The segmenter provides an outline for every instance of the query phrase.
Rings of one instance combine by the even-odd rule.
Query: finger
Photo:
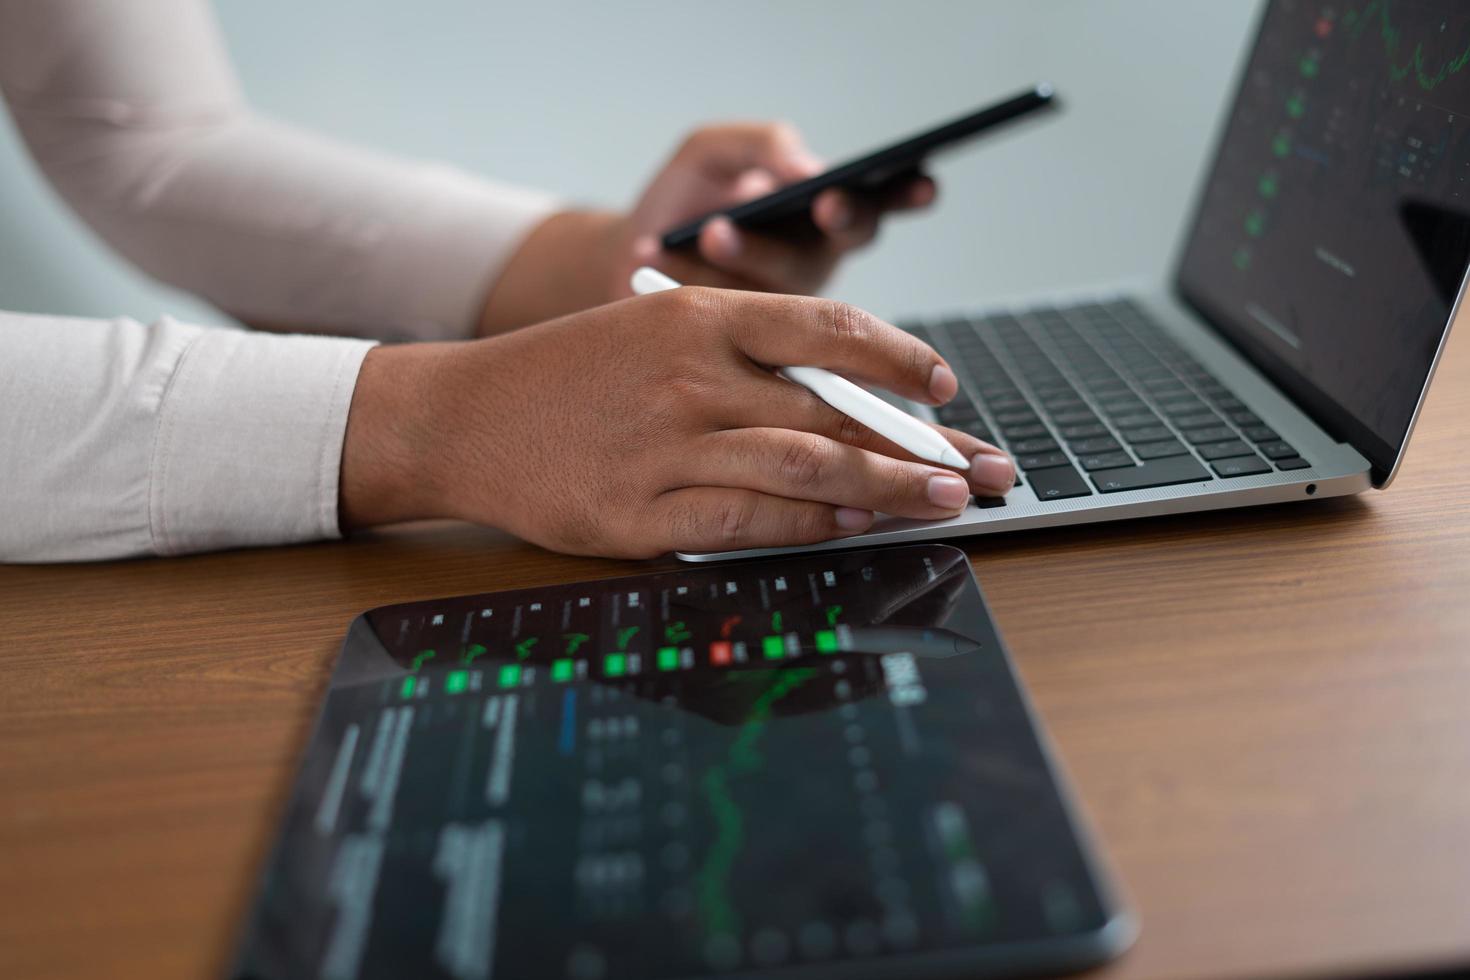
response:
[[[710,433],[700,438],[695,451],[688,454],[681,472],[690,484],[735,487],[790,499],[807,500],[917,519],[939,519],[955,516],[971,501],[971,491],[965,479],[953,471],[928,464],[910,462],[858,448],[814,433],[772,428],[742,428]]]
[[[1016,472],[1013,460],[1001,449],[966,433],[931,424],[933,428],[971,463],[965,471],[953,470],[965,479],[972,493],[978,496],[1003,496],[1014,487]],[[898,459],[933,465],[849,417],[843,416],[844,422],[832,437],[861,449]]]
[[[853,418],[831,407],[807,389],[752,365],[752,377],[732,386],[731,391],[739,394],[728,403],[728,413],[713,416],[712,423],[722,429],[757,428],[778,428],[813,433],[857,448],[903,461],[931,465]],[[1012,460],[1000,448],[961,431],[934,425],[935,429],[971,463],[969,469],[960,473],[967,481],[973,493],[983,496],[1002,496],[1014,486],[1015,468]]]
[[[974,493],[979,496],[1004,496],[1014,487],[1017,473],[1013,459],[1001,449],[989,443],[962,432],[937,425],[933,427],[972,462],[965,476]]]
[[[754,123],[733,123],[703,128],[690,135],[676,155],[676,160],[682,160],[713,176],[732,180],[751,168],[765,169],[783,181],[801,180],[820,172],[823,164],[805,146],[796,128],[785,122],[758,122]]]
[[[761,285],[766,290],[784,292],[810,292],[823,282],[835,264],[836,254],[825,243],[814,246],[801,246],[770,237],[741,231],[728,218],[718,217],[706,223],[698,238],[698,253],[710,265],[736,276]]]
[[[729,199],[733,203],[739,203],[755,199],[771,193],[779,186],[778,179],[768,171],[761,169],[750,169],[737,177],[730,189]]]
[[[789,500],[749,490],[712,487],[688,487],[662,493],[655,504],[651,523],[669,551],[720,551],[741,548],[803,545],[853,535],[868,530],[874,519],[874,513],[803,500]]]
[[[924,403],[937,404],[950,400],[959,388],[953,371],[934,350],[916,338],[855,307],[835,301],[806,297],[752,293],[696,295],[692,289],[685,301],[707,305],[738,350],[761,365],[822,367]]]
[[[824,233],[832,248],[842,252],[855,249],[870,243],[876,235],[880,210],[876,202],[839,189],[830,189],[818,195],[813,204],[812,211],[813,220]]]
[[[856,194],[837,188],[826,190],[815,199],[812,211],[814,222],[843,250],[868,244],[876,234],[880,218],[884,213],[907,211],[929,206],[937,197],[937,186],[931,178],[921,175],[877,196]]]

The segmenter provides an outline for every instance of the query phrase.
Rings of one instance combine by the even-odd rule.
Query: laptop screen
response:
[[[1401,451],[1470,259],[1470,4],[1455,0],[1273,0],[1267,8],[1184,252],[1176,281],[1184,297],[1328,428],[1367,455],[1381,483]]]

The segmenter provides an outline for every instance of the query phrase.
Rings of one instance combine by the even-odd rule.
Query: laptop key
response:
[[[1263,443],[1257,449],[1270,459],[1282,459],[1297,456],[1297,451],[1284,441],[1277,440]]]
[[[1234,430],[1226,426],[1214,426],[1189,430],[1185,434],[1186,439],[1193,445],[1199,445],[1204,443],[1221,441],[1236,438]]]
[[[1052,419],[1057,425],[1062,426],[1097,424],[1097,417],[1090,410],[1076,409],[1052,414]]]
[[[1181,429],[1189,429],[1220,426],[1223,421],[1216,413],[1206,411],[1176,416],[1171,419],[1176,426]]]
[[[1123,429],[1121,433],[1124,439],[1131,444],[1157,441],[1172,438],[1173,433],[1169,428],[1157,425]]]
[[[1059,431],[1062,437],[1067,440],[1090,438],[1107,435],[1108,431],[1107,427],[1096,422],[1082,424],[1062,426]]]
[[[1298,457],[1287,458],[1275,460],[1276,466],[1282,471],[1300,469],[1309,467],[1311,465],[1305,459]]]
[[[1016,465],[1027,471],[1066,465],[1070,465],[1068,458],[1063,452],[1049,452],[1038,454],[1031,454],[1016,457]]]
[[[1072,466],[1065,466],[1038,470],[1030,474],[1033,491],[1039,501],[1052,501],[1089,495],[1093,492]]]
[[[1264,425],[1255,425],[1245,427],[1243,431],[1247,438],[1255,442],[1262,442],[1276,440],[1280,438],[1278,433],[1269,427]]]
[[[1271,472],[1271,466],[1254,453],[1247,456],[1241,456],[1217,460],[1211,464],[1214,469],[1220,476],[1224,478],[1250,475]]]
[[[1079,455],[1093,454],[1117,451],[1121,448],[1120,444],[1114,439],[1108,436],[1095,437],[1077,440],[1070,443],[1070,447],[1074,453]]]
[[[1261,419],[1252,412],[1248,410],[1233,410],[1228,412],[1229,420],[1239,426],[1258,426],[1263,424]]]
[[[1216,442],[1203,444],[1196,446],[1196,451],[1207,461],[1245,455],[1251,453],[1251,446],[1240,440],[1225,440]]]
[[[1133,397],[1102,400],[1099,404],[1105,414],[1116,421],[1150,412],[1148,406],[1139,399]]]
[[[1010,441],[1048,436],[1049,432],[1046,426],[1039,423],[1007,426],[1003,424],[1001,428],[1002,434]]]
[[[1185,394],[1165,396],[1157,399],[1161,407],[1171,416],[1206,411],[1209,407],[1201,400],[1192,394]]]
[[[936,410],[936,417],[943,424],[954,427],[959,423],[972,422],[979,418],[978,411],[966,400],[965,402],[952,402]]]
[[[1132,458],[1124,451],[1092,454],[1079,456],[1079,462],[1086,471],[1092,471],[1117,468],[1132,465]]]
[[[1013,454],[1036,454],[1058,450],[1058,445],[1052,438],[1034,438],[1017,441],[1011,444],[1010,448]]]
[[[1113,419],[1114,424],[1121,429],[1127,429],[1160,424],[1159,417],[1151,412],[1143,411],[1118,416]]]
[[[1012,409],[1004,411],[998,411],[995,416],[996,422],[1003,427],[1009,425],[1016,425],[1036,423],[1040,420],[1035,413],[1028,408],[1026,409]]]
[[[984,442],[996,444],[996,436],[983,422],[977,421],[972,423],[967,423],[951,426],[951,428],[964,432]]]
[[[1135,454],[1144,461],[1155,459],[1188,454],[1189,450],[1177,440],[1171,438],[1166,440],[1141,444],[1132,447]]]
[[[1211,475],[1193,456],[1182,455],[1153,460],[1131,468],[1106,470],[1092,473],[1091,478],[1101,492],[1108,493],[1211,480]]]
[[[1025,407],[1029,409],[1029,403],[1021,396],[1017,394],[1004,394],[992,392],[988,392],[984,400],[993,412],[1000,412],[1005,410]]]

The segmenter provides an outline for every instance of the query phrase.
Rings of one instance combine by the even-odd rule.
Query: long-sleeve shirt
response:
[[[440,165],[394,159],[329,141],[255,115],[244,101],[207,3],[193,0],[0,0],[0,87],[20,135],[46,178],[97,234],[138,267],[245,320],[364,337],[284,336],[172,322],[99,321],[0,313],[0,561],[84,560],[291,542],[338,535],[337,492],[343,436],[358,369],[373,340],[453,339],[471,336],[490,287],[520,241],[554,206],[542,193],[492,183]]]

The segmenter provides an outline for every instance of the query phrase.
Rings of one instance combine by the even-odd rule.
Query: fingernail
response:
[[[947,402],[954,397],[958,390],[958,383],[955,374],[946,365],[940,364],[933,367],[928,385],[930,394],[939,402]]]
[[[968,486],[964,480],[957,475],[945,473],[931,476],[927,485],[927,496],[934,505],[947,509],[959,509],[967,504],[971,494]]]
[[[640,236],[633,242],[633,253],[636,260],[644,263],[656,256],[660,248],[658,240],[652,236]]]
[[[973,457],[970,471],[972,483],[978,487],[1000,494],[1008,492],[1014,484],[1015,470],[1012,461],[1006,456],[982,453]]]
[[[847,507],[838,507],[835,512],[835,520],[840,529],[851,531],[861,531],[866,529],[873,523],[875,515],[872,511]]]
[[[740,237],[733,224],[728,218],[715,218],[711,223],[712,231],[715,241],[715,247],[721,258],[732,259],[739,255],[741,248]]]

